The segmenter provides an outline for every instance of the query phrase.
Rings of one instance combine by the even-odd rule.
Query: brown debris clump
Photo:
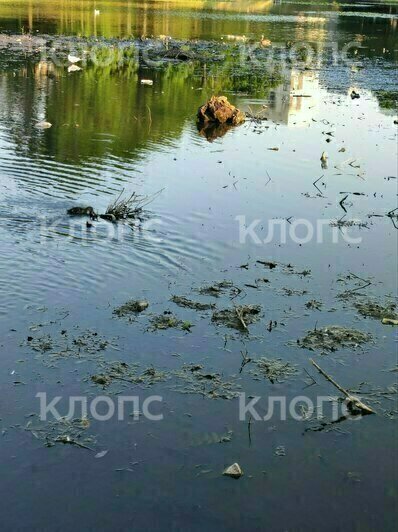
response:
[[[231,104],[225,96],[212,96],[208,102],[199,108],[197,117],[200,123],[206,123],[211,122],[221,124],[228,124],[237,125],[245,121],[245,114]]]

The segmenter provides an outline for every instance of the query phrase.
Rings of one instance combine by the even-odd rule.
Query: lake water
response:
[[[0,466],[3,530],[155,530],[389,531],[395,529],[397,498],[397,329],[357,312],[362,303],[394,304],[397,291],[397,124],[396,76],[398,8],[395,2],[245,2],[1,0],[0,5],[0,312],[2,461]],[[300,395],[316,404],[319,398],[337,397],[338,391],[311,366],[312,357],[345,388],[363,391],[362,398],[377,414],[333,423],[330,405],[325,398],[324,419],[298,419],[290,414],[281,420],[279,398],[271,420],[239,419],[239,398],[211,398],[206,391],[193,393],[180,373],[191,364],[203,366],[204,380],[220,379],[248,397],[260,396],[257,411],[264,417],[271,397],[283,398],[288,406]],[[162,396],[151,408],[163,421],[128,416],[101,421],[92,418],[82,437],[92,435],[91,450],[61,443],[53,417],[49,424],[39,421],[39,393],[47,393],[47,400],[60,396],[59,412],[66,415],[71,397],[105,396],[116,403],[119,395],[140,397]],[[241,110],[261,112],[268,120],[248,121],[218,137],[197,129],[195,112],[213,93],[226,95]],[[70,218],[65,211],[77,205],[91,205],[100,213],[122,191],[147,195],[160,191],[136,225],[98,220],[87,228],[85,217]],[[261,317],[245,332],[214,323],[212,312],[181,308],[169,299],[175,295],[233,310],[234,305],[261,305]],[[371,334],[371,342],[332,351],[302,349],[296,342],[312,330],[335,325]],[[168,42],[164,35],[185,43],[185,50],[209,50],[221,55],[219,60],[153,62],[146,60],[145,47]],[[165,380],[128,383],[120,379],[103,388],[90,378],[105,372],[111,360],[165,373]],[[296,374],[273,382],[257,372],[256,360],[262,357],[296,365]],[[114,316],[113,309],[131,299],[148,299],[149,308],[131,320]],[[185,327],[151,330],[151,319],[167,311],[185,323]],[[231,283],[218,298],[197,294],[201,287],[225,280]],[[117,53],[105,65],[85,58],[104,45]],[[237,461],[245,473],[238,481],[221,475],[225,467]],[[82,57],[79,71],[68,71],[67,50]],[[120,43],[134,51],[131,60],[115,60]],[[299,60],[302,42],[313,51],[313,60]],[[255,56],[261,38],[273,43],[260,49],[261,59]],[[45,119],[52,127],[36,127]],[[138,410],[129,402],[125,412]],[[259,261],[277,263],[271,269]],[[244,355],[252,359],[243,368]]]

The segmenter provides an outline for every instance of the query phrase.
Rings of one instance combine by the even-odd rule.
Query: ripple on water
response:
[[[30,302],[40,303],[46,300],[46,294],[53,292],[75,294],[102,290],[105,285],[126,280],[127,285],[132,279],[156,280],[161,276],[175,275],[178,271],[189,271],[193,262],[203,259],[210,263],[220,259],[225,246],[205,238],[199,229],[203,220],[210,216],[197,213],[183,217],[166,214],[149,217],[141,226],[133,227],[123,223],[111,224],[104,221],[95,222],[93,228],[86,228],[86,219],[75,219],[67,217],[64,207],[50,200],[42,200],[40,206],[30,198],[17,198],[8,195],[0,220],[0,238],[2,242],[2,252],[0,264],[0,287],[3,295],[0,305],[0,314]],[[50,212],[44,214],[47,207]]]

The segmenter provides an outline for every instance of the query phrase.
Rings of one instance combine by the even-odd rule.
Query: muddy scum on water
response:
[[[0,5],[0,275],[1,423],[3,530],[67,530],[79,523],[82,530],[228,530],[361,531],[393,530],[397,495],[397,192],[397,4],[393,2],[86,2],[4,0]],[[224,96],[246,116],[242,124],[197,122],[198,109],[213,96]],[[123,420],[116,414],[104,422],[78,408],[69,419],[70,397],[85,398],[90,406],[100,395],[116,406],[120,397],[137,396],[139,403],[125,403]],[[331,403],[340,405],[346,397],[311,364],[310,358],[350,396],[357,397],[376,414],[333,417]],[[60,419],[41,419],[39,394],[46,393],[48,403],[57,396]],[[243,392],[247,402],[259,396],[254,410],[240,419],[239,398]],[[144,400],[157,397],[149,408],[158,421],[145,416]],[[276,399],[273,415],[268,417],[272,397]],[[294,415],[288,409],[299,397]],[[279,414],[285,400],[286,420]],[[321,416],[318,398],[325,400]]]

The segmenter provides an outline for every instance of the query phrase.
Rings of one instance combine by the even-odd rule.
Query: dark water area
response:
[[[170,2],[2,0],[0,4],[0,232],[1,466],[2,530],[151,530],[394,531],[397,503],[397,327],[381,323],[396,312],[397,280],[397,2]],[[85,398],[90,403],[101,395],[116,403],[122,396],[138,396],[139,407],[126,403],[123,419],[100,420],[75,408],[79,435],[71,421],[41,420],[39,394],[62,398],[56,408],[65,417],[72,397]],[[122,192],[149,195],[161,190],[135,223],[96,221],[66,215],[69,207],[91,205],[100,213]],[[246,113],[259,113],[268,120],[250,120],[227,131],[209,133],[196,125],[196,109],[214,94],[223,95]],[[377,413],[332,421],[332,408],[341,394],[311,366],[310,358]],[[309,333],[335,325],[370,335],[367,342],[310,350],[301,340]],[[232,329],[212,319],[214,312],[243,305],[260,305],[259,320]],[[256,409],[263,418],[272,398],[279,398],[271,419],[240,418],[238,392],[259,398]],[[300,396],[315,404],[324,398],[323,417],[296,408],[303,416],[280,416],[281,400],[289,407]],[[159,46],[164,51],[177,45],[194,59],[147,61],[146,50]],[[289,365],[293,374],[272,379],[261,373],[257,362],[263,357]],[[120,318],[112,311],[130,299],[146,299],[150,306],[140,314]],[[205,311],[182,307],[170,299],[175,295],[215,306]],[[162,397],[150,409],[164,418],[156,422],[141,414],[145,398]],[[176,316],[176,327],[154,330],[153,320],[158,316]],[[245,474],[237,480],[221,475],[224,469],[237,461]],[[226,281],[217,298],[199,292],[202,287]],[[378,315],[361,311],[370,301],[381,306]],[[300,55],[300,42],[313,49],[313,59]],[[91,377],[105,375],[111,366],[113,378],[102,384]],[[67,54],[80,55],[79,69],[72,69]],[[99,49],[102,56],[103,62],[93,61],[91,52]]]

